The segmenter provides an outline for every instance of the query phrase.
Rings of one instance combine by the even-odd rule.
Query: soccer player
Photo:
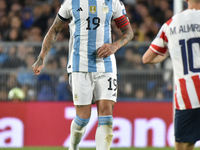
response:
[[[40,74],[41,70],[44,66],[44,61],[45,57],[55,42],[59,33],[67,21],[69,21],[70,36],[69,45],[69,55],[67,69],[69,76],[70,85],[72,89],[73,99],[76,111],[76,116],[72,121],[70,130],[71,132],[71,142],[69,150],[79,150],[79,143],[86,130],[86,126],[90,120],[91,110],[91,105],[96,102],[98,117],[98,126],[95,137],[96,145],[96,150],[109,150],[112,141],[113,133],[112,125],[113,123],[113,108],[116,101],[117,93],[116,61],[114,54],[117,50],[128,43],[133,37],[133,32],[126,14],[125,8],[122,2],[118,0],[65,0],[60,8],[53,24],[46,35],[43,42],[41,51],[36,62],[33,64],[32,69],[35,75]],[[121,29],[122,33],[121,37],[116,41],[112,43],[111,24],[112,19],[114,20],[117,26]]]
[[[200,0],[186,0],[188,4],[188,9],[175,15],[168,21],[162,26],[156,38],[154,39],[149,48],[143,56],[143,63],[155,63],[159,62],[163,60],[170,55],[172,62],[174,75],[175,89],[174,93],[175,117],[175,150],[192,150],[196,141],[200,140],[200,17]]]

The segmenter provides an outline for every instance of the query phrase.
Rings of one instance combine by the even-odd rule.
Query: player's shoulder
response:
[[[170,18],[169,20],[164,23],[169,26],[171,23],[173,19],[174,18]]]
[[[172,17],[174,19],[172,20],[184,21],[187,17],[187,19],[195,16],[199,16],[200,14],[200,10],[191,9],[188,9],[184,10],[176,14]]]
[[[173,16],[171,17],[173,18],[171,18],[165,22],[165,25],[170,26],[171,24],[175,25],[179,24],[183,22],[185,22],[186,17],[187,19],[187,20],[193,16],[194,17],[195,15],[198,16],[200,15],[200,11],[197,11],[199,12],[189,9],[185,9],[187,10],[184,10],[178,13]]]
[[[118,3],[122,5],[124,5],[124,3],[120,0],[112,0],[114,4],[115,3]]]
[[[165,22],[165,25],[169,26],[173,21],[178,19],[181,18],[182,14],[183,16],[184,11],[183,11],[179,13],[178,13],[173,16],[168,20]]]

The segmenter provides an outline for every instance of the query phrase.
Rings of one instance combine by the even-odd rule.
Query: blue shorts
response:
[[[177,142],[194,143],[199,140],[200,140],[200,108],[196,108],[198,109],[179,110],[176,109],[175,112],[175,141]]]

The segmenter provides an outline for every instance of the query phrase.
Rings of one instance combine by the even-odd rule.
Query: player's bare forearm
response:
[[[58,15],[55,19],[54,23],[53,24],[47,33],[43,41],[42,47],[39,57],[43,58],[44,59],[47,54],[52,47],[56,41],[59,33],[63,27],[65,23],[66,22],[62,22],[58,17]]]
[[[133,32],[131,27],[130,24],[126,26],[122,28],[121,27],[122,35],[120,38],[120,39],[113,43],[106,43],[99,48],[97,52],[98,56],[98,57],[103,58],[105,58],[113,54],[120,48],[128,43],[133,37]]]
[[[126,45],[131,39],[132,41],[132,39],[134,35],[133,31],[130,25],[131,24],[127,25],[124,27],[120,28],[122,32],[122,34],[120,38],[120,39],[113,43],[113,44],[117,46],[117,50],[122,47]]]
[[[38,67],[44,65],[44,61],[42,57],[39,56],[37,60],[33,65],[32,67]]]
[[[167,51],[164,56],[159,55],[155,53],[150,49],[148,49],[145,53],[142,58],[142,60],[144,64],[151,63],[153,64],[161,62],[167,58],[168,56],[169,58],[169,52]]]
[[[56,42],[58,35],[65,23],[61,21],[58,17],[59,16],[57,16],[53,24],[47,33],[43,41],[42,48],[37,60],[34,64],[33,63],[32,69],[35,75],[39,75],[41,71],[41,70],[44,66],[44,61],[45,57],[49,51],[52,47],[55,42]]]
[[[151,61],[149,62],[153,64],[162,62],[163,61],[168,57],[169,57],[169,53],[166,53],[164,56],[158,55]]]

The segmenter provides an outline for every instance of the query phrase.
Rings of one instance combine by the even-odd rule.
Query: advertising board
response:
[[[71,102],[4,102],[0,102],[0,147],[12,147],[35,146],[61,146],[68,147],[70,142],[70,124],[75,115],[75,108]],[[113,138],[112,147],[145,147],[150,146],[157,147],[174,146],[173,110],[172,103],[168,102],[119,102],[115,104],[113,115]],[[80,144],[80,147],[95,147],[95,132],[98,124],[96,107],[95,104],[92,108],[92,114],[85,134]]]

